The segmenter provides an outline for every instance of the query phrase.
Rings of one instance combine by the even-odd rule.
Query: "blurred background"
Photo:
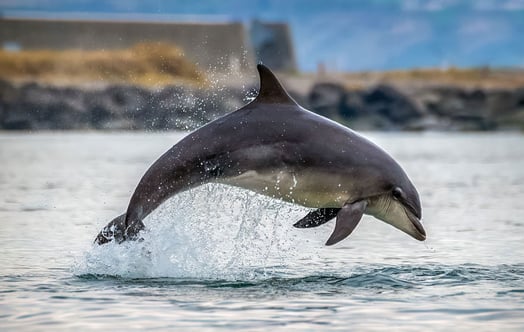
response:
[[[342,1],[338,0],[280,1],[273,0],[243,1],[131,1],[91,0],[73,1],[1,0],[0,8],[0,129],[11,130],[70,129],[149,130],[191,129],[242,106],[255,95],[258,81],[254,65],[260,62],[275,70],[295,99],[306,108],[360,130],[451,130],[455,131],[524,130],[524,0],[427,0]]]

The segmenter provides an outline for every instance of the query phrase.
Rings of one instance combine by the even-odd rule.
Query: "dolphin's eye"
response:
[[[397,187],[393,189],[392,194],[395,199],[397,199],[397,200],[402,198],[403,194],[402,189],[398,187]]]

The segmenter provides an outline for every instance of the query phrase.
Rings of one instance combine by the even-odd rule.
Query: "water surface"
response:
[[[103,328],[134,330],[172,329],[195,330],[365,330],[523,330],[524,323],[524,136],[517,134],[368,134],[370,138],[390,152],[406,170],[420,191],[428,239],[424,244],[371,217],[366,217],[350,237],[334,247],[323,247],[333,227],[331,222],[316,229],[299,230],[292,227],[309,210],[226,186],[208,185],[174,197],[146,220],[149,230],[142,243],[96,247],[91,244],[99,229],[116,215],[122,213],[137,182],[150,163],[182,137],[184,133],[49,133],[27,134],[1,133],[0,138],[0,330],[96,330]]]

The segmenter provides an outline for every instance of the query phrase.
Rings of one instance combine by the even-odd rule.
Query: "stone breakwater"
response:
[[[418,88],[400,88],[393,85],[378,85],[359,90],[348,90],[337,84],[331,83],[321,83],[313,86],[307,98],[308,105],[311,110],[350,125],[352,128],[364,130],[454,130],[465,131],[469,130],[480,131],[501,129],[506,130],[511,129],[524,130],[524,87],[508,89],[476,89],[448,86],[426,86]]]
[[[60,87],[45,86],[32,83],[17,86],[4,82],[0,82],[0,129],[9,130],[152,130],[193,129],[245,104],[246,93],[240,90],[229,88],[203,90],[182,86],[169,86],[158,89],[150,89],[128,85],[117,85],[98,88]]]
[[[199,89],[186,86],[171,86],[155,89],[121,85],[96,88],[64,87],[53,87],[30,83],[18,85],[0,80],[0,130],[89,130],[93,129],[110,130],[152,130],[193,129],[246,104],[254,95],[255,88],[244,90],[234,87]],[[447,86],[429,86],[405,89],[390,85],[376,85],[357,90],[347,89],[337,83],[316,83],[304,94],[293,93],[293,86],[290,87],[291,94],[303,106],[313,111],[331,118],[358,130],[484,130],[511,129],[524,130],[524,87],[508,89],[471,89]]]

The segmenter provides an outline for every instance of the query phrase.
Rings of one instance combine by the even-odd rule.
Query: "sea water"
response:
[[[367,215],[350,237],[333,247],[323,246],[334,226],[333,221],[314,229],[293,229],[292,224],[304,216],[308,209],[264,197],[241,189],[220,185],[206,185],[173,197],[145,220],[148,229],[141,242],[97,246],[92,243],[100,229],[114,217],[125,211],[129,198],[142,174],[155,159],[186,134],[182,133],[0,133],[0,331],[95,330],[251,330],[318,330],[487,331],[524,329],[524,136],[516,133],[477,134],[421,133],[400,134],[366,133],[368,137],[388,151],[404,167],[420,192],[423,209],[423,222],[428,235],[427,241],[420,242]]]

